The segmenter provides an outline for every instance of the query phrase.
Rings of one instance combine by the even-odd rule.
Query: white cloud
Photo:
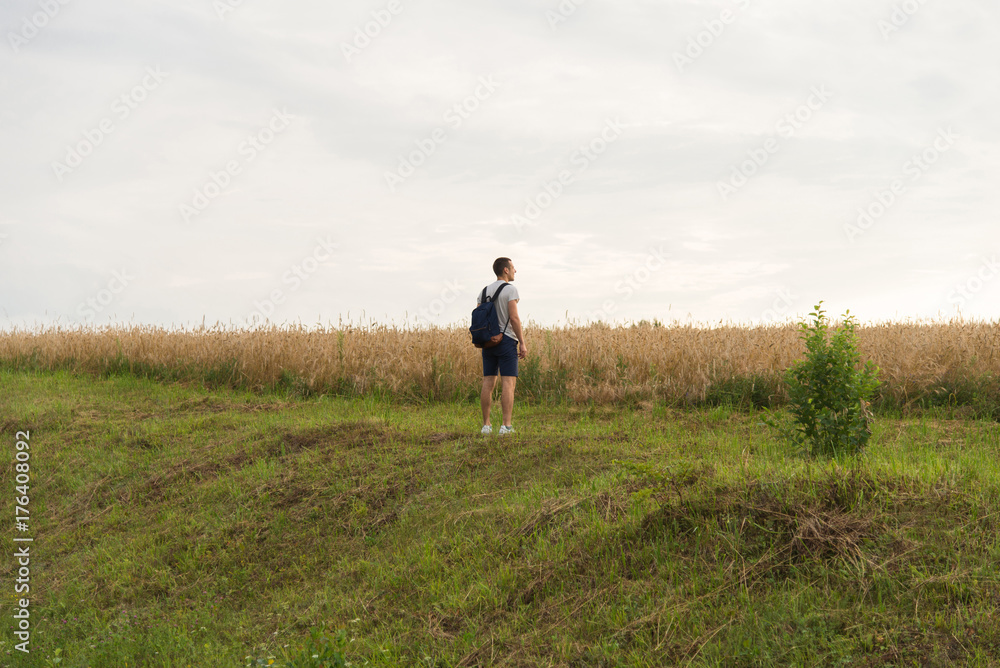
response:
[[[775,291],[791,285],[806,309],[819,297],[869,317],[930,316],[953,307],[948,293],[1000,239],[995,222],[1000,161],[993,25],[1000,8],[970,0],[928,3],[887,40],[878,31],[894,3],[753,3],[681,74],[671,56],[736,0],[584,4],[553,31],[544,12],[558,4],[517,1],[495,5],[439,0],[412,2],[349,64],[340,49],[382,4],[247,1],[220,21],[209,2],[70,4],[17,54],[5,43],[0,78],[0,202],[0,283],[0,308],[9,322],[68,313],[116,268],[142,269],[120,302],[129,317],[161,323],[239,320],[324,233],[336,237],[340,254],[282,306],[281,318],[334,321],[349,310],[402,321],[456,279],[473,294],[499,254],[515,258],[525,313],[542,324],[591,310],[637,267],[648,247],[663,245],[671,260],[622,303],[622,313],[641,319],[688,312],[698,321],[757,318]],[[225,187],[193,224],[182,226],[176,208],[239,153],[240,142],[266,122],[274,107],[287,108],[296,121]],[[850,244],[842,229],[948,124],[962,137],[870,230]],[[114,100],[140,82],[145,68],[158,65],[171,74],[127,119],[122,119],[63,184],[54,179],[51,165],[107,115]],[[776,121],[802,105],[814,85],[827,85],[834,95],[729,200],[721,201],[716,185],[774,132]],[[577,176],[531,226],[519,230],[509,222],[613,118],[621,118],[623,134]],[[447,135],[393,194],[386,186],[385,175],[440,126]],[[443,116],[469,96],[485,75],[502,84],[455,128]],[[14,27],[38,9],[34,0],[18,0],[0,5],[2,24]],[[996,304],[985,287],[966,307],[988,315]],[[442,317],[466,318],[460,298]],[[412,276],[420,276],[416,292],[405,289]]]

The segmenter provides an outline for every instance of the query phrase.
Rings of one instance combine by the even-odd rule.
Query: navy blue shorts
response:
[[[483,365],[483,373],[484,377],[499,375],[506,377],[518,377],[518,340],[504,335],[502,342],[494,347],[482,349]]]

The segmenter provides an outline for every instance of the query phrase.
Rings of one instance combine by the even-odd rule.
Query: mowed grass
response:
[[[632,408],[572,404],[515,406],[516,436],[480,436],[478,403],[397,404],[361,398],[296,398],[160,383],[123,375],[102,379],[67,374],[2,371],[0,375],[0,430],[9,462],[13,462],[15,430],[31,430],[32,653],[16,653],[9,614],[0,641],[0,664],[7,666],[243,666],[297,655],[311,628],[347,629],[352,666],[1000,666],[1000,526],[1000,426],[994,421],[949,420],[946,413],[877,418],[871,445],[862,459],[827,462],[810,459],[774,436],[758,414],[726,408],[676,410],[651,401]],[[6,607],[13,608],[13,543],[6,539],[0,562]],[[14,496],[13,466],[0,468],[9,500]]]

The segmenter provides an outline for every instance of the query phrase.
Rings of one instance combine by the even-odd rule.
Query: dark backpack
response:
[[[506,281],[499,286],[492,297],[486,297],[486,291],[488,286],[484,287],[479,304],[472,312],[472,324],[469,329],[471,334],[473,345],[478,348],[490,348],[502,342],[509,320],[501,332],[499,324],[498,314],[495,303],[502,290],[508,285]]]

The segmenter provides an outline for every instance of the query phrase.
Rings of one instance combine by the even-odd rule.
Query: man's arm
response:
[[[523,335],[521,324],[517,308],[517,299],[511,299],[507,304],[510,323],[516,336],[517,336],[520,346],[519,357],[526,357],[528,351],[525,339]]]

